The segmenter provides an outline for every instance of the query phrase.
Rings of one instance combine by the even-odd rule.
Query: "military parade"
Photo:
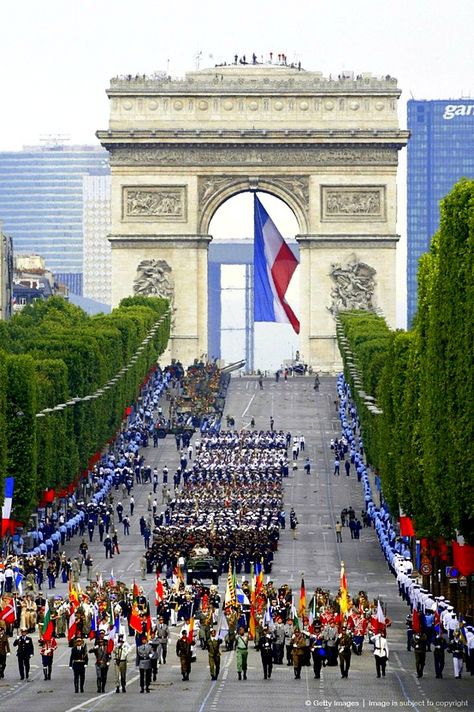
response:
[[[152,693],[173,663],[183,682],[192,683],[194,666],[206,665],[211,683],[233,674],[238,682],[274,681],[276,671],[291,667],[295,681],[307,670],[316,681],[337,670],[342,681],[359,673],[360,661],[373,656],[373,676],[384,679],[390,669],[393,624],[386,600],[369,589],[353,591],[347,567],[353,570],[352,560],[340,563],[337,589],[319,585],[307,589],[304,572],[295,570],[285,581],[277,564],[282,536],[286,537],[285,487],[295,476],[309,477],[304,467],[304,436],[286,430],[243,428],[188,427],[204,420],[182,394],[195,391],[195,373],[160,369],[142,391],[136,411],[88,475],[87,484],[76,497],[71,497],[65,510],[41,522],[31,538],[34,549],[4,556],[1,564],[0,673],[3,679],[31,680],[31,663],[37,659],[45,682],[55,685],[57,648],[68,645],[72,688],[77,695],[139,692]],[[378,537],[379,546],[398,581],[400,595],[409,607],[406,623],[407,649],[414,654],[413,668],[420,679],[426,673],[427,653],[433,652],[435,678],[442,678],[447,654],[452,656],[455,678],[474,673],[474,628],[456,615],[448,602],[430,597],[412,576],[406,543],[393,533],[390,521],[373,500],[357,415],[347,386],[341,376],[337,384],[337,409],[341,431],[326,443],[328,459],[334,451],[356,473],[352,479],[362,488],[365,505],[361,518]],[[117,533],[125,515],[136,523],[132,536],[137,553],[142,546],[141,565],[132,578],[119,574],[120,541]],[[164,464],[162,472],[148,464],[147,450],[156,430],[174,427],[176,466]],[[169,497],[150,512],[149,488],[161,484],[168,470],[174,474]],[[357,518],[353,506],[336,513],[342,533],[352,532],[350,523]],[[226,384],[212,364],[205,366],[213,375],[215,392],[225,396]],[[288,517],[289,531],[298,538],[297,515],[292,506]],[[117,542],[97,562],[96,550],[108,538]],[[170,391],[189,409],[183,414],[169,403]],[[225,666],[226,657],[233,655],[235,673]],[[110,575],[104,574],[103,565],[110,555]],[[16,654],[18,670],[7,659]],[[293,458],[295,441],[303,449]],[[310,572],[310,578],[317,581],[317,572]]]

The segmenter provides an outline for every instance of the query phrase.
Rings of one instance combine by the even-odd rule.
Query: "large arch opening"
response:
[[[208,285],[209,318],[208,322],[209,344],[209,356],[221,358],[228,363],[245,358],[247,371],[259,370],[273,372],[290,360],[294,359],[299,348],[298,337],[289,324],[253,322],[253,192],[247,191],[227,198],[213,214],[209,224],[209,233],[213,239],[209,246]],[[293,251],[298,254],[298,246],[294,237],[299,231],[298,219],[288,205],[281,199],[266,192],[258,191],[259,198],[278,229]],[[294,274],[287,293],[287,300],[298,316],[299,310],[299,267]]]

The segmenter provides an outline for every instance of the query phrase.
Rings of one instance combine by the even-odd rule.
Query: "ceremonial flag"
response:
[[[155,591],[155,605],[158,606],[160,602],[164,599],[164,587],[159,575],[157,575]]]
[[[255,589],[256,597],[262,591],[263,587],[263,567],[261,562],[256,562],[255,567],[255,579],[256,577]]]
[[[235,576],[234,571],[233,573],[231,562],[229,561],[228,573],[227,578],[227,583],[224,602],[225,606],[236,606],[236,597]]]
[[[103,581],[102,572],[100,572],[98,577],[97,584],[99,588],[102,588],[103,586]]]
[[[11,523],[14,521],[10,519],[11,513],[14,489],[14,477],[6,477],[4,480],[4,496],[3,503],[0,514],[1,528],[0,536],[4,536],[9,530],[11,534],[13,533]]]
[[[91,627],[89,635],[89,637],[91,640],[95,639],[97,633],[98,627],[98,610],[97,603],[93,605],[91,620]]]
[[[243,590],[239,584],[237,584],[236,591],[237,601],[241,606],[243,605],[248,606],[250,605],[250,601],[248,597]]]
[[[22,584],[24,576],[18,567],[19,566],[14,566],[13,569],[15,576],[15,585],[17,592],[21,595],[23,595],[23,588]]]
[[[2,609],[0,611],[0,620],[10,624],[14,624],[16,620],[16,614],[17,616],[15,600],[12,596],[6,602]]]
[[[295,605],[294,604],[294,600],[292,599],[291,611],[291,615],[293,622],[293,626],[295,630],[300,630],[300,626],[298,617]]]
[[[340,583],[340,588],[339,605],[341,616],[346,615],[349,608],[348,591],[347,586],[347,582],[345,573],[344,562],[341,562]]]
[[[138,605],[136,601],[132,602],[132,607],[129,620],[129,626],[138,633],[142,633],[142,620],[139,612]]]
[[[72,602],[70,604],[70,612],[68,624],[68,642],[70,642],[76,637],[77,629],[76,617],[75,613],[77,606],[74,606]]]
[[[379,624],[379,626],[384,627],[385,625],[386,620],[385,615],[380,601],[378,598],[377,609],[377,620]]]
[[[140,592],[138,584],[137,584],[134,579],[133,584],[132,593],[133,599],[134,601],[138,599],[138,597],[140,594]]]
[[[441,634],[442,630],[442,626],[439,612],[437,603],[436,605],[435,603],[434,616],[434,627],[435,631],[439,634]]]
[[[264,625],[266,625],[271,629],[273,629],[274,625],[273,616],[272,618],[270,600],[268,597],[267,602],[267,604],[264,616]]]
[[[74,609],[78,607],[79,605],[79,594],[74,585],[71,578],[69,581],[69,599],[70,603],[74,608]]]
[[[379,599],[377,605],[377,610],[376,615],[371,617],[371,623],[374,634],[377,634],[385,630],[386,626],[386,618]]]
[[[251,566],[250,579],[250,605],[249,628],[249,637],[253,640],[255,640],[256,628],[256,619],[255,600],[256,596],[255,589],[255,585],[254,566],[252,562]]]
[[[190,619],[188,633],[187,640],[191,645],[194,641],[194,614]]]
[[[421,633],[421,622],[419,614],[417,609],[413,609],[412,620],[412,627],[413,633],[417,634]]]
[[[269,322],[290,323],[297,334],[300,330],[300,323],[285,298],[286,292],[298,262],[255,193],[254,198],[254,321]]]
[[[119,617],[114,614],[113,606],[111,601],[110,605],[109,622],[109,631],[107,645],[107,651],[110,655],[114,648],[115,643],[115,639],[119,632],[120,626],[120,621]]]
[[[51,619],[51,613],[48,600],[46,600],[44,615],[41,634],[41,638],[45,641],[50,641],[53,636],[53,623]]]
[[[298,613],[301,618],[303,618],[306,614],[306,596],[304,579],[302,576],[300,591],[300,599]]]
[[[116,584],[116,580],[115,580],[113,568],[112,568],[110,573],[110,577],[109,582],[111,586],[115,586]]]

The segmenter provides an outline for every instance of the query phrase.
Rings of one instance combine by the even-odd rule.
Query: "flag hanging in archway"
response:
[[[298,261],[266,211],[256,194],[254,194],[254,321],[269,322],[290,323],[297,334],[300,330],[300,324],[292,309],[286,301],[286,293]]]

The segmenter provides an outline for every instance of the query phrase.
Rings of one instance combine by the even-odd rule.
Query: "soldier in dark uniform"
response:
[[[339,664],[342,678],[347,678],[350,667],[353,637],[344,625],[338,639],[338,648]]]
[[[446,642],[442,635],[438,631],[434,637],[432,641],[433,647],[433,653],[435,672],[436,678],[441,679],[443,676],[443,671],[445,663],[445,656]]]
[[[107,641],[103,638],[99,638],[96,643],[96,645],[91,648],[89,652],[93,652],[96,659],[95,666],[96,670],[97,692],[101,693],[105,692],[105,687],[107,679],[110,656],[107,651]]]
[[[13,642],[13,646],[17,648],[17,654],[20,677],[22,679],[29,679],[30,663],[30,658],[33,656],[34,652],[33,642],[30,636],[27,635],[26,629],[21,629],[21,635]]]
[[[186,630],[183,630],[181,637],[176,644],[176,655],[180,658],[181,670],[182,677],[183,681],[189,680],[189,676],[191,669],[191,645],[187,638],[187,634]]]
[[[414,633],[412,640],[412,646],[414,650],[415,656],[415,663],[417,675],[418,679],[422,677],[425,664],[426,656],[426,649],[427,639],[426,634],[422,633]]]
[[[219,674],[220,668],[220,663],[221,657],[220,646],[222,642],[221,638],[217,638],[215,629],[213,629],[210,634],[210,638],[207,644],[209,661],[210,672],[212,680],[216,680]]]
[[[75,692],[84,692],[85,670],[88,664],[88,659],[87,648],[81,637],[76,638],[74,646],[71,651],[69,666],[73,670],[74,676],[74,682]]]
[[[261,655],[264,677],[264,679],[270,679],[271,677],[273,662],[273,637],[269,630],[268,626],[264,626],[263,633],[259,641],[259,648]]]

